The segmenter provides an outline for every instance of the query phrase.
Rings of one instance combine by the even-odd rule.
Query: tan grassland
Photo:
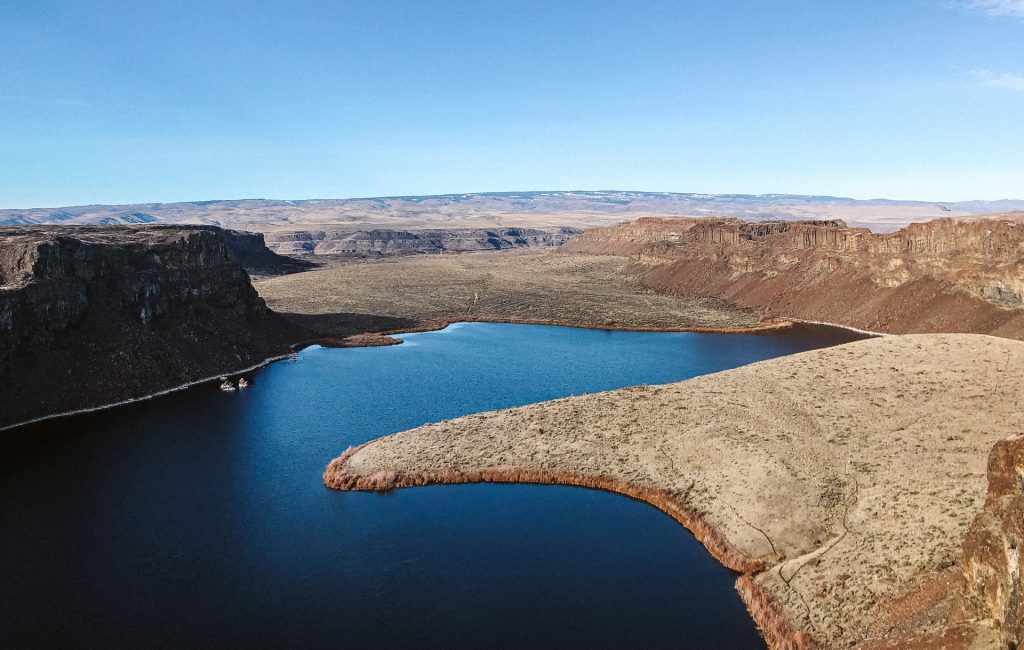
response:
[[[726,330],[763,327],[760,315],[752,310],[738,309],[721,300],[663,295],[643,286],[637,275],[621,272],[630,263],[626,257],[566,253],[545,249],[379,258],[366,260],[334,260],[313,271],[259,280],[254,283],[270,307],[279,313],[326,336],[346,336],[367,331],[405,331],[435,327],[456,319],[557,323],[627,329]]]
[[[344,454],[326,469],[325,483],[338,489],[385,489],[422,484],[489,480],[563,483],[608,489],[650,501],[690,528],[722,563],[744,573],[737,586],[772,647],[850,647],[908,635],[939,634],[948,623],[965,534],[986,499],[986,461],[994,444],[1021,432],[1024,409],[1024,343],[981,335],[933,334],[878,338],[771,360],[674,384],[581,395],[515,409],[472,415],[387,436]]]

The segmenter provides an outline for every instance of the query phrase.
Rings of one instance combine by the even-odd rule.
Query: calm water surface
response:
[[[358,349],[306,349],[297,361],[277,363],[255,374],[249,389],[229,394],[207,385],[137,405],[44,423],[0,435],[0,646],[182,646],[491,647],[764,647],[733,588],[734,576],[715,563],[687,531],[652,507],[612,494],[565,487],[491,485],[426,487],[382,495],[328,491],[320,481],[326,464],[350,445],[431,421],[590,391],[677,380],[839,342],[835,332],[808,331],[783,335],[717,335],[615,332],[502,324],[461,324],[440,332],[408,335],[402,346]]]

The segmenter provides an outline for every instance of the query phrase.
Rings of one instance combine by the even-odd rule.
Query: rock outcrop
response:
[[[276,253],[268,248],[263,233],[229,230],[221,230],[229,248],[236,261],[240,264],[253,276],[274,276],[305,271],[316,268],[316,264],[305,260],[297,259]]]
[[[314,254],[319,255],[343,255],[356,256],[478,251],[560,245],[581,231],[574,228],[517,228],[398,230],[377,229],[356,231],[342,230],[281,231],[266,233],[266,245],[278,253],[288,255]]]
[[[29,227],[0,229],[0,394],[0,427],[45,415],[137,398],[214,374],[250,366],[272,355],[287,352],[288,344],[303,337],[303,331],[269,311],[232,253],[229,236],[217,228],[143,227]]]
[[[988,469],[989,484],[985,506],[974,520],[964,542],[959,595],[951,620],[954,624],[972,624],[997,639],[998,647],[1015,648],[1024,643],[1024,585],[1021,574],[1021,558],[1024,551],[1024,437],[999,442],[991,452]]]
[[[909,226],[894,233],[876,234],[861,228],[848,228],[842,221],[746,222],[735,219],[676,219],[644,218],[612,228],[588,230],[565,245],[563,250],[632,256],[645,284],[656,291],[723,298],[741,306],[760,309],[767,315],[838,323],[864,329],[894,333],[967,331],[1024,339],[1024,224],[1012,221],[958,221],[943,219]]]

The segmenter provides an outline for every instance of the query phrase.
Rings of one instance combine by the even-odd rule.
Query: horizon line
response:
[[[863,203],[886,202],[911,204],[948,205],[971,203],[990,203],[1024,201],[1020,198],[974,199],[943,201],[920,199],[895,199],[883,197],[861,198],[823,194],[801,194],[780,192],[758,193],[729,192],[725,193],[664,191],[660,190],[623,190],[619,189],[575,190],[513,190],[458,192],[431,194],[406,194],[296,199],[257,197],[111,203],[91,203],[22,207],[0,207],[0,211],[5,212],[21,210],[52,210],[97,207],[158,206],[188,204],[192,205],[252,201],[274,201],[292,203],[327,202],[334,201],[401,200],[461,197],[508,196],[537,194],[581,194],[585,195],[608,194],[667,195],[674,197],[744,198],[761,199],[772,197],[782,198],[848,201]]]

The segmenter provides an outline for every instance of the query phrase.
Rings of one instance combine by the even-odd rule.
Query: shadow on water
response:
[[[250,388],[227,394],[209,385],[116,409],[50,421],[4,433],[0,449],[0,646],[200,646],[287,645],[502,647],[621,646],[747,648],[763,646],[733,587],[734,578],[673,520],[651,507],[617,495],[568,487],[491,485],[435,486],[380,495],[329,491],[319,480],[326,464],[348,446],[417,425],[473,412],[642,383],[663,383],[830,344],[828,337],[810,334],[734,335],[615,332],[536,326],[475,323],[406,337],[412,345],[358,349],[307,348],[296,361],[278,362],[255,374]]]
[[[319,335],[343,337],[365,332],[376,332],[413,329],[422,324],[410,319],[371,314],[353,313],[305,314],[287,312],[277,312],[284,318]]]
[[[763,333],[767,336],[780,336],[786,338],[799,338],[816,341],[822,348],[871,338],[875,336],[860,331],[834,326],[811,323],[797,322],[788,328],[777,330],[770,330]]]

